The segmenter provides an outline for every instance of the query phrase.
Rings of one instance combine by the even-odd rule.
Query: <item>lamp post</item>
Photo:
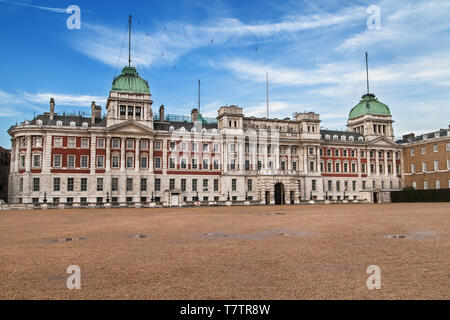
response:
[[[246,192],[245,199],[245,201],[248,201],[248,192]]]
[[[325,199],[328,200],[328,192],[327,190]]]
[[[227,197],[227,201],[230,201],[230,194],[228,190]]]
[[[313,195],[311,190],[310,195],[310,200],[313,200]]]
[[[153,192],[152,190],[152,194],[151,201],[153,203],[155,201]]]
[[[106,202],[109,203],[110,202],[109,191],[107,191],[106,196]]]
[[[44,195],[44,199],[43,200],[44,204],[46,204],[48,200],[47,199],[47,194],[45,190]]]

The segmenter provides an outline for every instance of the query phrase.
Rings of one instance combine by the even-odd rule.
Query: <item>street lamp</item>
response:
[[[47,199],[47,194],[45,190],[44,195],[44,199],[43,200],[44,204],[46,204],[48,200]]]
[[[310,200],[313,200],[313,194],[311,190],[310,195]]]
[[[228,190],[227,201],[230,201],[230,194]]]
[[[155,201],[153,192],[152,190],[152,194],[151,201],[153,203]]]
[[[109,203],[110,202],[109,191],[107,191],[106,196],[106,202]]]

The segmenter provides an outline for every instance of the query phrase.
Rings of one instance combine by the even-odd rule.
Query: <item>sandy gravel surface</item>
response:
[[[437,203],[433,204],[409,204],[306,206],[156,209],[116,209],[0,212],[0,299],[450,299],[450,204]],[[68,291],[66,268],[71,265],[78,265],[81,269],[81,290]],[[371,265],[378,265],[381,269],[381,290],[368,291],[366,268]],[[64,242],[53,241],[61,238],[86,238],[80,241]],[[129,238],[134,235],[146,235],[146,238]],[[399,239],[390,239],[392,235],[405,236]]]

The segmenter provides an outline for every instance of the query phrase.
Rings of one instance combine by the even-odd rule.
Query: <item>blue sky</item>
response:
[[[409,132],[423,132],[446,128],[450,122],[450,1],[319,1],[281,1],[128,1],[0,0],[0,42],[2,46],[0,53],[0,145],[10,148],[10,138],[6,131],[12,125],[47,111],[50,97],[56,98],[56,112],[90,112],[90,102],[94,100],[104,108],[113,78],[127,62],[127,14],[133,14],[132,63],[149,83],[154,103],[154,113],[162,103],[169,114],[188,114],[197,103],[197,79],[202,81],[202,114],[215,117],[217,109],[223,105],[238,104],[246,115],[265,116],[265,73],[269,72],[271,117],[288,118],[293,112],[314,111],[321,114],[322,126],[329,129],[344,129],[350,110],[366,91],[364,51],[369,51],[371,92],[390,107],[395,121],[394,128],[397,137]],[[78,5],[81,10],[81,30],[69,30],[65,23],[70,14],[61,12],[70,5]],[[381,29],[369,30],[366,23],[370,15],[366,10],[372,4],[381,9]]]

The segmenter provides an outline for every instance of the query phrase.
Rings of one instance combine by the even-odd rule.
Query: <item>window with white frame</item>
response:
[[[33,167],[40,167],[41,165],[41,155],[36,154],[34,155],[33,156]]]
[[[450,158],[448,159],[447,160],[447,170],[450,170]],[[449,187],[450,189],[450,184]]]
[[[87,149],[88,147],[89,149],[89,139],[87,138],[82,138],[81,141],[81,148]]]
[[[74,137],[68,137],[68,148],[76,148],[76,138]]]
[[[161,141],[155,141],[154,146],[156,151],[157,150],[161,150],[161,145],[162,145]]]
[[[219,168],[219,159],[214,159],[213,163],[214,169],[214,170],[218,170]]]
[[[427,163],[426,162],[422,162],[422,172],[427,172]]]
[[[104,168],[105,166],[105,157],[104,155],[100,155],[98,156],[97,157],[97,168]]]
[[[203,159],[202,164],[202,169],[205,170],[209,170],[209,159]]]
[[[181,145],[181,149],[182,151],[186,151],[187,149],[187,143],[186,142],[182,142]]]
[[[411,164],[411,173],[416,173],[416,169],[415,164]]]
[[[82,155],[81,158],[81,168],[88,168],[89,166],[89,156],[85,155]]]
[[[61,148],[62,148],[63,142],[63,138],[61,137],[55,137],[54,140],[54,147]]]
[[[426,154],[426,147],[424,147],[426,146],[422,147],[421,151],[422,149],[422,154]]]
[[[61,161],[62,157],[61,155],[54,155],[53,160],[53,167],[54,167],[58,168],[62,166],[62,165]]]
[[[410,149],[410,156],[414,156],[415,154],[415,153],[414,149]]]
[[[113,139],[112,140],[112,149],[119,149],[120,145],[120,140],[116,138],[115,138]]]
[[[119,168],[119,157],[118,155],[114,155],[112,156],[112,160],[111,167],[114,168]]]
[[[27,145],[27,139],[25,138],[21,138],[20,142],[21,146],[22,147],[26,147]]]
[[[134,140],[132,139],[127,139],[126,142],[126,148],[129,149],[134,149]]]
[[[436,188],[436,189],[440,189],[440,180],[436,180],[435,184]]]
[[[435,171],[439,171],[439,161],[438,160],[434,160],[434,169]]]
[[[219,150],[219,144],[218,143],[214,143],[213,146],[213,150],[214,152],[218,152]]]
[[[174,142],[170,142],[169,145],[169,149],[173,151],[174,150],[176,149],[176,143]]]
[[[148,167],[148,157],[146,156],[142,156],[141,158],[141,162],[140,167],[144,169]]]
[[[424,190],[427,190],[428,188],[428,181],[424,181]]]
[[[33,144],[35,148],[36,147],[38,148],[42,147],[42,137],[35,137],[34,140]]]
[[[191,169],[197,169],[198,165],[197,159],[196,158],[192,158],[191,162],[192,164]]]
[[[412,182],[412,187],[415,189],[417,189],[417,183],[416,182]]]
[[[208,152],[209,150],[209,144],[205,143],[204,143],[202,147],[203,152]]]
[[[158,157],[158,158],[153,159],[155,160],[154,163],[154,168],[157,169],[161,169],[161,158]]]
[[[181,158],[180,161],[180,165],[181,169],[187,169],[187,159],[185,158]]]
[[[68,155],[67,158],[67,168],[75,168],[75,155]]]
[[[126,155],[126,168],[133,168],[134,166],[134,156],[132,156],[128,155],[127,157]]]
[[[176,158],[171,157],[170,159],[169,157],[169,168],[171,169],[175,169],[176,167]]]
[[[101,138],[98,138],[97,141],[97,148],[105,148],[105,139]]]
[[[433,146],[433,150],[434,152],[438,152],[438,145],[436,144],[434,145]]]

